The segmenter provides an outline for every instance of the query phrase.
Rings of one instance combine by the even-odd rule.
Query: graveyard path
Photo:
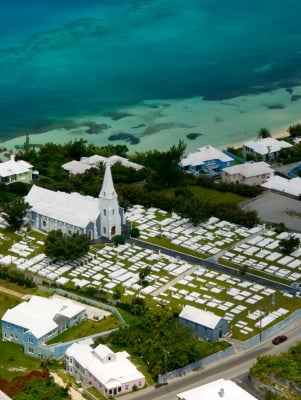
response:
[[[150,294],[153,296],[157,296],[164,292],[177,283],[187,275],[189,275],[199,268],[199,265],[194,265],[188,270],[177,276],[173,279],[157,289]],[[240,245],[263,233],[264,232],[264,228],[261,229],[261,230],[248,237],[244,238],[238,242],[235,242],[235,247]],[[225,249],[210,257],[211,259],[215,259],[216,261],[226,253],[231,250],[231,248],[234,246],[230,246],[226,249]]]
[[[199,267],[200,266],[196,265],[191,268],[187,270],[162,286],[157,289],[153,292],[150,294],[153,296],[157,296],[177,283],[187,275],[189,275],[199,268]]]
[[[265,232],[265,228],[262,228],[261,230],[245,238],[244,238],[238,242],[234,242],[236,243],[233,245],[231,245],[227,248],[217,253],[211,257],[209,258],[212,258],[216,260],[216,261],[226,253],[230,251],[234,247],[240,246],[242,244],[247,242],[257,236]]]

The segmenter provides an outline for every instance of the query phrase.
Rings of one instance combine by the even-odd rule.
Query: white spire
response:
[[[110,166],[109,162],[107,162],[104,176],[103,183],[99,196],[99,197],[108,199],[112,199],[117,197],[117,196],[113,183]]]

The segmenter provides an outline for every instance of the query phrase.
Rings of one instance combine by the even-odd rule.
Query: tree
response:
[[[150,275],[151,271],[151,267],[149,266],[147,266],[143,268],[139,271],[139,278],[142,286],[147,286],[148,282],[147,283],[146,277]]]
[[[283,239],[279,241],[279,248],[283,255],[288,255],[294,251],[299,245],[300,244],[300,240],[299,238],[294,236],[295,235],[290,235],[287,239]]]
[[[50,257],[55,259],[62,260],[73,260],[87,254],[89,247],[89,239],[87,235],[80,234],[76,233],[70,236],[64,235],[61,230],[54,230],[49,233],[45,241],[45,254]]]
[[[123,235],[116,235],[114,238],[114,243],[117,247],[119,244],[122,245],[125,243],[125,239]]]
[[[248,270],[248,265],[244,264],[244,266],[243,264],[239,270],[239,274],[241,278],[241,282],[244,276],[245,276]]]
[[[134,227],[132,228],[130,233],[132,238],[138,238],[140,236],[140,232],[138,228],[136,227]]]
[[[4,211],[3,217],[8,224],[10,229],[14,231],[20,229],[23,223],[26,214],[27,206],[23,198],[19,198],[21,199],[16,199],[9,203],[4,204],[3,207],[3,213]]]
[[[301,136],[301,123],[296,123],[298,124],[293,125],[288,128],[288,131],[291,137],[297,137]]]
[[[270,131],[266,128],[262,128],[259,130],[258,137],[257,135],[258,139],[262,139],[271,137],[271,135]]]

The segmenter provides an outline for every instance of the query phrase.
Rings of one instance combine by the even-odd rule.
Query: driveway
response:
[[[297,232],[301,232],[301,217],[293,216],[287,213],[291,211],[301,214],[301,201],[270,191],[266,191],[261,195],[254,199],[249,200],[242,205],[243,210],[253,210],[257,211],[259,217],[262,222],[266,223],[277,222],[283,222],[288,229],[289,230]]]

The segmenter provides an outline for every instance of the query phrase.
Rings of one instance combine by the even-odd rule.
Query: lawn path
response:
[[[5,286],[0,286],[0,292],[6,293],[13,296],[21,298],[27,298],[28,296],[29,295],[25,294],[9,289],[4,287]]]
[[[73,400],[85,400],[85,399],[78,390],[77,390],[71,386],[69,389],[69,394],[72,399]],[[55,372],[51,372],[51,376],[52,376],[56,384],[61,385],[59,386],[65,387],[65,383]]]

